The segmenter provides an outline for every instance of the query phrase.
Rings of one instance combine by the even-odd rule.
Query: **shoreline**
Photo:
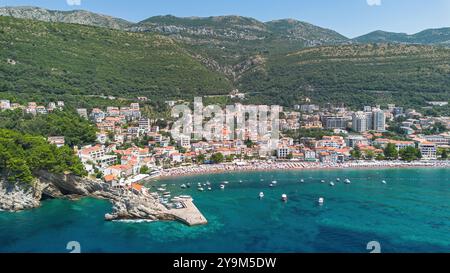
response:
[[[399,169],[422,168],[426,169],[441,168],[450,168],[450,161],[417,161],[413,162],[389,161],[381,161],[377,162],[367,161],[361,162],[334,163],[336,164],[326,163],[294,162],[275,162],[271,163],[265,162],[258,162],[245,165],[237,165],[233,163],[209,165],[201,165],[195,166],[174,168],[161,171],[161,175],[154,178],[162,180],[173,178],[187,177],[201,175],[230,173],[249,172],[289,171],[314,170],[329,170],[352,169],[356,170],[373,169]]]

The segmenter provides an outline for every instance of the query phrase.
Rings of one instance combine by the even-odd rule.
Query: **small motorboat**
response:
[[[186,189],[187,187],[187,185],[186,184],[182,184],[181,187],[182,189]]]
[[[321,180],[321,183],[325,183],[325,180]]]
[[[268,186],[270,187],[274,187],[276,186],[272,183]]]
[[[225,189],[225,185],[221,184],[220,187],[221,190],[224,190]]]
[[[341,181],[340,178],[336,178],[336,181],[340,182]]]
[[[199,187],[198,190],[198,191],[203,192],[204,190],[204,188],[203,187]]]
[[[241,180],[239,180],[239,183],[243,183],[243,181]]]
[[[205,183],[208,185],[209,187],[211,184],[209,181]]]
[[[187,195],[181,195],[178,197],[184,199],[188,199],[193,198],[191,196]]]
[[[289,199],[288,198],[286,194],[283,194],[281,198],[282,201],[285,202]]]
[[[349,179],[345,179],[344,183],[345,182],[347,184],[351,184],[351,181]]]
[[[190,188],[192,186],[190,185],[192,184],[188,183],[186,184],[187,188]]]
[[[388,183],[384,180],[383,179],[382,184],[386,184]]]
[[[300,182],[303,183],[305,182],[304,179],[301,179]]]
[[[167,191],[166,190],[166,188],[158,188],[157,190],[161,192]]]
[[[320,197],[318,201],[319,204],[322,205],[324,204],[324,198],[322,197]]]
[[[262,192],[259,193],[259,197],[260,199],[264,198],[264,193]]]
[[[212,188],[210,187],[208,187],[208,191],[212,191]]]
[[[200,183],[197,184],[199,188],[200,187],[203,185]]]
[[[272,184],[276,185],[277,183],[277,181],[272,181]]]
[[[224,181],[223,184],[226,185],[230,183],[228,181]]]
[[[335,183],[334,182],[330,182],[330,186],[335,186]]]

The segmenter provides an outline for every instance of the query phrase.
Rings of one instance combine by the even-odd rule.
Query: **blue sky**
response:
[[[239,15],[252,17],[264,21],[286,18],[294,18],[324,27],[331,28],[349,37],[354,37],[379,29],[388,31],[414,33],[429,28],[450,27],[450,0],[300,0],[128,0],[124,1],[116,0],[0,0],[0,6],[28,5],[60,10],[83,9],[114,16],[136,22],[155,15],[196,16]]]

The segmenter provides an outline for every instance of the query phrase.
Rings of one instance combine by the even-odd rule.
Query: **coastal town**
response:
[[[81,108],[76,109],[79,116],[95,124],[97,131],[97,142],[86,146],[73,148],[91,177],[107,183],[113,188],[128,188],[133,191],[141,192],[147,190],[140,183],[159,177],[230,171],[318,168],[375,167],[398,167],[413,164],[427,166],[441,166],[449,163],[441,159],[447,159],[450,146],[450,117],[427,117],[415,110],[389,105],[385,109],[380,106],[366,106],[357,112],[342,106],[338,107],[330,105],[322,106],[311,104],[295,105],[292,109],[286,110],[282,109],[279,122],[281,135],[275,149],[267,149],[266,141],[246,130],[244,139],[231,139],[225,127],[217,133],[213,140],[194,141],[188,136],[182,136],[177,139],[173,138],[170,132],[170,122],[165,122],[166,127],[159,127],[160,122],[142,114],[139,102],[147,98],[139,98],[127,107],[114,107],[85,109]],[[31,115],[44,115],[53,111],[64,110],[65,105],[63,101],[52,102],[45,106],[32,102],[22,105],[5,100],[0,100],[1,111],[20,109]],[[59,147],[66,145],[64,136],[48,136],[48,142]],[[178,102],[168,101],[168,106],[173,107]]]
[[[0,6],[0,223],[0,253],[65,253],[74,258],[96,253],[123,253],[127,256],[118,263],[107,258],[96,263],[104,270],[107,265],[129,269],[140,263],[147,270],[168,271],[283,271],[303,265],[301,254],[364,253],[371,257],[392,253],[450,253],[450,50],[450,1],[392,1],[384,0],[320,1],[280,1],[178,0],[166,1],[6,0]],[[134,253],[151,254],[126,262]]]

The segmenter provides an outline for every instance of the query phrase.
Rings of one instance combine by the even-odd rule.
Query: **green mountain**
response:
[[[360,43],[393,43],[412,44],[435,45],[450,46],[450,28],[441,28],[439,29],[430,29],[411,35],[404,33],[397,33],[381,31],[377,31],[355,38],[353,41]]]
[[[117,29],[124,29],[131,26],[133,24],[125,20],[82,10],[64,11],[55,11],[36,7],[23,6],[21,7],[6,7],[0,8],[0,16],[10,16],[15,18],[28,19],[50,22],[56,22],[78,24],[96,26]]]
[[[150,32],[167,36],[184,44],[184,48],[195,58],[210,69],[225,75],[232,81],[237,81],[241,75],[264,62],[267,55],[273,55],[312,46],[337,44],[348,42],[347,38],[333,31],[292,19],[281,20],[264,23],[254,19],[240,16],[192,17],[183,18],[171,16],[156,16],[135,24],[119,19],[96,14],[84,11],[70,11],[66,12],[54,11],[31,7],[11,7],[0,9],[0,15],[10,16],[20,18],[53,22],[73,23],[119,29],[134,32]]]
[[[81,25],[24,20],[0,16],[0,98],[13,97],[39,100],[74,97],[74,104],[78,104],[89,95],[110,95],[128,98],[147,96],[155,102],[171,99],[191,99],[196,95],[212,95],[223,103],[227,101],[222,96],[236,88],[247,94],[247,103],[277,103],[287,106],[300,103],[306,98],[310,98],[316,103],[343,103],[354,106],[377,103],[393,103],[422,108],[430,100],[450,100],[450,49],[426,45],[408,45],[395,43],[359,44],[332,31],[294,20],[281,20],[263,23],[251,18],[232,16],[197,18],[179,18],[171,16],[157,16],[119,30]],[[444,44],[445,29],[435,32],[424,31],[415,35],[416,40],[433,44]],[[388,39],[401,41],[403,35],[399,34]],[[378,39],[374,43],[391,41]]]
[[[251,92],[250,99],[254,101],[279,103],[283,105],[290,105],[294,102],[300,102],[309,97],[313,102],[329,103],[344,103],[348,105],[359,106],[376,103],[395,103],[407,106],[423,106],[427,100],[450,100],[450,49],[429,46],[384,44],[370,44],[366,45],[354,45],[328,46],[309,48],[270,58],[265,64],[244,75],[239,82],[239,89]]]
[[[267,22],[266,25],[271,32],[273,33],[277,40],[282,41],[299,42],[303,42],[304,46],[310,46],[308,47],[324,45],[340,44],[348,42],[349,39],[342,35],[332,30],[327,29],[323,28],[304,22],[293,19],[285,19],[281,20],[278,20]]]
[[[0,17],[0,44],[2,49],[0,53],[0,92],[6,92],[21,96],[39,93],[43,96],[72,94],[93,95],[103,94],[126,97],[147,96],[159,100],[171,98],[190,98],[195,94],[199,95],[228,93],[233,87],[224,76],[208,69],[189,55],[183,47],[171,39],[160,35],[141,33],[134,33],[80,25],[25,20],[8,17]]]
[[[183,42],[199,60],[209,67],[227,75],[231,80],[237,80],[243,73],[264,62],[267,56],[292,51],[311,46],[336,44],[346,42],[347,38],[333,31],[325,29],[306,23],[290,19],[264,23],[252,18],[237,16],[222,16],[201,18],[197,17],[180,18],[168,15],[152,17],[133,26],[129,30],[137,32],[153,32],[163,34]]]

